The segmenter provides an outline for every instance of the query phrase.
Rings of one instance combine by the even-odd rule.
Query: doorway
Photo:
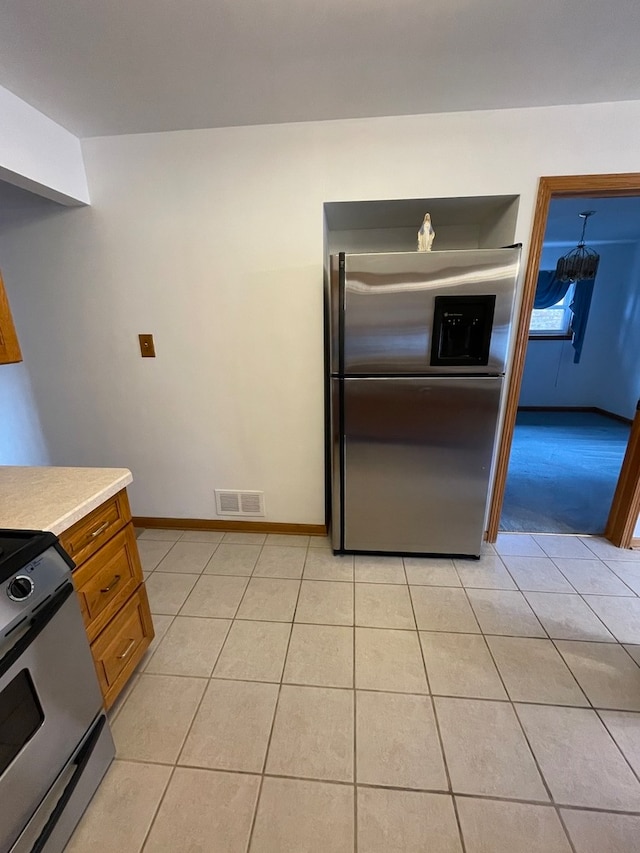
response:
[[[540,182],[524,288],[522,306],[516,334],[516,347],[507,401],[504,427],[499,448],[487,535],[488,541],[496,541],[507,483],[507,475],[518,416],[518,407],[523,387],[526,393],[525,367],[533,305],[540,267],[544,260],[545,236],[548,224],[552,225],[560,203],[576,206],[576,230],[579,238],[577,207],[596,209],[596,204],[613,205],[624,197],[640,196],[640,174],[625,175],[577,176],[542,178]],[[629,443],[615,493],[605,535],[615,544],[622,547],[630,547],[640,504],[640,441],[632,438]],[[626,435],[617,437],[623,446],[628,440]],[[563,390],[561,386],[555,393],[562,395]],[[521,412],[520,417],[526,420],[525,413]],[[611,489],[607,500],[611,504]]]

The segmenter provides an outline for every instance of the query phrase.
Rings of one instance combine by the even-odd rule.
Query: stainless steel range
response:
[[[51,533],[0,530],[0,853],[61,853],[115,754],[115,750],[102,705],[97,679],[71,578],[73,563]]]

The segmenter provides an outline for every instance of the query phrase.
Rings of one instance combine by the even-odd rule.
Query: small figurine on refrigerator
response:
[[[435,236],[435,232],[431,223],[431,218],[429,213],[426,213],[423,221],[418,232],[418,251],[423,252],[430,251]]]

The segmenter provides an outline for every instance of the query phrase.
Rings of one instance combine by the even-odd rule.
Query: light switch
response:
[[[139,338],[141,354],[142,357],[154,357],[156,356],[154,343],[152,334],[140,334]]]

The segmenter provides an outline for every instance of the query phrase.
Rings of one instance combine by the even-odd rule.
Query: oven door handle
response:
[[[30,618],[28,630],[18,638],[15,644],[0,660],[0,680],[50,622],[73,592],[74,588],[71,582],[67,582],[43,605],[39,611]]]
[[[75,769],[40,834],[30,853],[42,853],[49,838],[53,832],[62,814],[73,794],[91,757],[106,722],[104,714],[97,722],[82,748],[74,759]]]

